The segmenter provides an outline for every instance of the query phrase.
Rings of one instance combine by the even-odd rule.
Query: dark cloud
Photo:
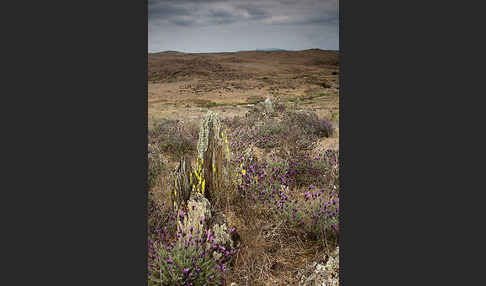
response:
[[[256,0],[252,1],[242,0],[148,0],[149,40],[149,51],[155,51],[168,49],[186,51],[206,51],[210,49],[221,50],[235,49],[260,48],[274,47],[279,48],[298,49],[307,45],[321,45],[314,48],[329,49],[338,49],[338,30],[339,22],[337,0]],[[324,34],[320,42],[309,41],[308,34]],[[168,41],[176,37],[179,41]],[[247,47],[239,47],[246,44]]]
[[[179,18],[175,17],[168,20],[170,24],[171,23],[176,25],[185,26],[190,26],[194,24],[195,22],[195,20],[189,19]]]
[[[161,5],[159,2],[158,4],[151,6],[149,5],[148,13],[148,17],[149,21],[156,19],[167,19],[179,16],[189,16],[193,13],[188,9],[183,7],[174,6],[170,5]]]
[[[216,24],[227,24],[232,23],[238,20],[238,16],[228,11],[222,10],[211,10],[208,12],[208,16],[209,22]]]

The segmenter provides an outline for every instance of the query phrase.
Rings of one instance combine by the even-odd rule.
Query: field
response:
[[[149,178],[149,276],[152,280],[151,285],[258,285],[313,285],[316,265],[335,265],[323,272],[327,283],[336,283],[339,264],[335,263],[339,234],[338,216],[339,210],[339,52],[314,49],[303,51],[253,51],[233,53],[188,54],[170,51],[149,55],[148,78]],[[178,189],[175,172],[182,157],[189,162],[190,168],[196,172],[203,164],[197,160],[200,125],[208,111],[215,112],[221,119],[223,165],[221,189],[206,187],[211,196],[206,195],[211,205],[211,212],[223,216],[233,242],[231,248],[225,245],[226,256],[219,260],[189,261],[194,252],[175,247],[174,242],[178,237],[192,234],[180,232],[176,225],[180,215],[173,207],[178,195],[173,195],[174,189]],[[175,262],[176,251],[184,257]],[[272,106],[262,104],[268,98]],[[218,271],[205,269],[213,265]]]

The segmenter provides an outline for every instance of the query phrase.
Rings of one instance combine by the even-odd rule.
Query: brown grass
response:
[[[326,251],[321,242],[307,239],[302,236],[302,232],[297,228],[291,228],[282,223],[274,223],[268,213],[261,209],[257,209],[241,205],[235,208],[238,218],[243,218],[242,225],[236,227],[241,238],[241,243],[242,247],[239,252],[231,271],[225,277],[227,281],[236,282],[240,285],[254,285],[258,286],[269,285],[298,285],[295,277],[298,271],[322,255]]]

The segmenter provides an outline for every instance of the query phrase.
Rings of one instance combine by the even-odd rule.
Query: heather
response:
[[[210,135],[201,131],[196,122],[163,120],[149,129],[149,185],[148,236],[149,240],[148,275],[150,285],[229,285],[232,281],[242,285],[267,285],[269,280],[281,285],[298,285],[294,276],[309,262],[333,252],[339,242],[339,154],[337,150],[322,148],[322,142],[335,135],[335,121],[331,118],[319,118],[313,111],[301,111],[289,108],[277,102],[274,109],[267,113],[260,110],[251,110],[243,117],[229,117],[217,122],[217,134]],[[203,198],[210,202],[213,218],[194,222],[188,219],[190,208],[188,198]],[[221,216],[225,218],[223,225],[228,228],[233,243],[222,243],[215,233],[210,231],[198,232]],[[197,141],[201,136],[219,139],[206,139],[208,146],[199,147]],[[199,148],[207,148],[212,154],[200,154]]]
[[[154,144],[162,151],[174,158],[178,158],[185,155],[194,153],[196,149],[197,133],[198,132],[197,127],[193,124],[183,122],[179,120],[161,120],[149,128],[148,137],[149,144]]]

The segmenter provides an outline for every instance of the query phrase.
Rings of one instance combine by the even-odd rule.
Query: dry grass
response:
[[[283,222],[275,223],[261,210],[257,210],[249,208],[238,208],[239,213],[238,217],[243,218],[243,225],[237,229],[240,235],[242,248],[238,254],[231,272],[226,275],[227,281],[236,282],[240,285],[254,285],[258,286],[269,285],[297,285],[296,275],[298,271],[327,252],[322,242],[310,240],[304,237],[299,229],[286,226]]]

